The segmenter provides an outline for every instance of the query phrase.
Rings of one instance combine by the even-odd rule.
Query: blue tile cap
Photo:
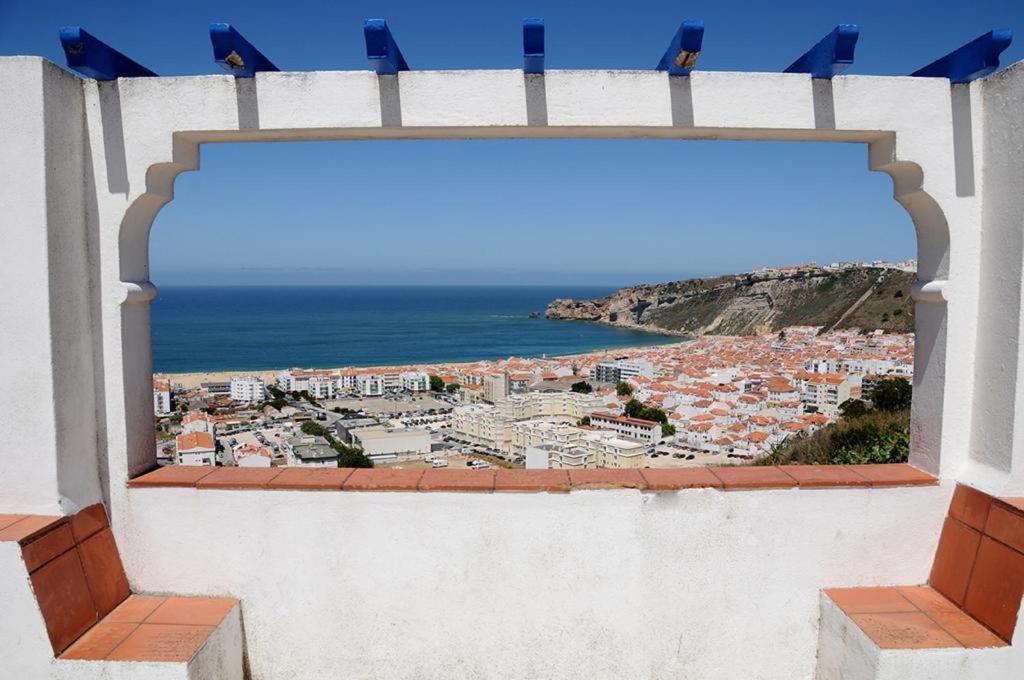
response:
[[[366,45],[367,57],[373,70],[379,75],[394,75],[401,71],[410,70],[384,19],[367,19],[364,24],[364,34]]]
[[[275,71],[279,70],[273,63],[228,23],[212,23],[209,30],[215,61],[237,78],[252,77],[259,71]]]
[[[948,78],[952,84],[966,83],[985,76],[995,71],[1000,65],[999,55],[1012,43],[1012,31],[1008,29],[995,29],[984,34],[926,66],[911,74],[911,76]]]
[[[67,67],[87,77],[102,81],[109,81],[124,77],[153,77],[158,75],[128,57],[107,45],[78,26],[66,26],[59,29],[60,42],[66,55]]]
[[[669,46],[656,68],[660,71],[668,71],[671,76],[687,76],[692,72],[701,49],[704,31],[704,23],[700,20],[688,20],[683,22],[671,41]]]
[[[544,74],[545,44],[545,37],[544,20],[540,18],[525,18],[523,22],[523,32],[524,72],[528,74]]]
[[[830,79],[834,76],[842,73],[853,63],[855,47],[859,34],[859,28],[853,24],[840,24],[831,32],[783,71],[789,73],[809,73],[813,78]]]

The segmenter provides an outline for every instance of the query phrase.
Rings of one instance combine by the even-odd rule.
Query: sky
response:
[[[151,239],[152,280],[158,284],[589,284],[613,286],[744,271],[763,265],[914,256],[915,240],[910,218],[893,199],[890,178],[867,170],[866,148],[862,145],[652,140],[479,140],[471,141],[396,141],[205,145],[199,171],[178,176],[174,199],[157,217]],[[704,19],[706,28],[699,70],[780,71],[839,23],[857,23],[861,30],[851,74],[907,74],[992,28],[1012,28],[1019,37],[1001,58],[1004,65],[1024,58],[1024,1],[1004,1],[717,2],[570,1],[406,2],[250,2],[231,5],[185,0],[167,3],[0,0],[0,54],[34,54],[65,64],[57,36],[61,25],[79,25],[161,75],[218,73],[207,34],[210,22],[230,22],[283,70],[367,70],[361,22],[368,17],[385,17],[413,69],[521,68],[521,18],[537,16],[546,19],[546,68],[653,69],[682,19]]]

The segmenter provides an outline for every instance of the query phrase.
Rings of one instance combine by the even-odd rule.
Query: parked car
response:
[[[487,469],[491,466],[488,463],[482,460],[474,460],[469,464],[472,469]]]
[[[438,458],[431,461],[431,468],[448,468],[448,460]]]

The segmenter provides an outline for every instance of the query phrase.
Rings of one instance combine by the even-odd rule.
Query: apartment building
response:
[[[576,428],[570,428],[579,432],[578,438],[557,442],[546,442],[529,445],[524,452],[527,469],[582,469],[605,468],[643,468],[647,446],[643,442],[623,439],[610,432],[587,431]]]
[[[585,431],[568,423],[549,420],[527,420],[512,423],[510,427],[511,435],[511,443],[510,452],[515,456],[525,456],[528,448],[546,445],[555,445],[565,447],[571,447],[577,445]]]
[[[318,375],[314,376],[310,376],[307,381],[307,390],[311,397],[318,400],[326,400],[335,398],[337,387],[336,379],[330,376],[324,375]]]
[[[243,376],[239,377],[232,377],[230,381],[230,396],[232,401],[246,403],[253,403],[265,401],[266,395],[264,382],[261,378],[254,376]]]
[[[429,376],[426,372],[418,371],[402,372],[399,377],[401,382],[401,386],[404,391],[416,393],[429,391],[430,387],[430,381]]]
[[[595,365],[593,371],[594,379],[599,382],[615,383],[632,378],[641,376],[652,380],[655,375],[654,365],[648,360],[632,360],[620,359],[609,362],[601,362]]]
[[[154,413],[158,415],[165,415],[173,412],[173,400],[169,379],[154,376],[153,385]]]
[[[483,380],[483,401],[493,404],[505,399],[510,395],[510,382],[508,373],[487,374]]]
[[[800,399],[805,411],[822,414],[832,419],[838,417],[838,407],[847,400],[860,397],[862,377],[856,375],[816,374],[805,380]]]
[[[363,449],[364,454],[375,461],[382,460],[392,460],[397,458],[429,454],[431,450],[431,438],[429,430],[409,428],[392,428],[380,426],[371,426],[351,430],[350,435],[354,444]]]
[[[605,412],[595,412],[590,415],[590,422],[593,427],[613,431],[619,435],[644,442],[648,444],[656,444],[662,439],[660,422],[622,416]]]

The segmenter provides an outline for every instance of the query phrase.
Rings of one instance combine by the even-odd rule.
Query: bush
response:
[[[302,424],[300,428],[302,432],[306,434],[328,438],[330,435],[326,428],[318,423],[311,421],[307,421]]]
[[[660,409],[646,406],[641,402],[635,399],[631,399],[627,404],[625,408],[625,414],[629,417],[653,421],[665,424],[668,420],[667,415]]]
[[[855,417],[844,418],[809,435],[801,434],[790,438],[779,444],[768,454],[758,460],[758,464],[772,465],[799,464],[836,464],[901,463],[909,459],[910,423],[910,411],[906,410],[893,412],[874,410]]]
[[[580,426],[588,426],[592,423],[591,422],[590,416],[585,416],[581,418],[580,418],[578,422],[579,427]]]
[[[439,392],[444,391],[445,387],[443,379],[436,375],[430,375],[429,378],[430,390],[435,392]]]
[[[616,386],[616,394],[619,396],[631,396],[633,393],[633,389],[628,383],[624,381],[619,381]]]
[[[879,381],[868,396],[875,408],[882,411],[893,412],[909,409],[912,401],[912,387],[909,381],[903,378],[889,378]]]
[[[577,393],[589,394],[593,391],[593,387],[589,382],[583,381],[579,381],[571,385],[571,391]]]
[[[457,383],[449,383],[444,389],[450,394],[454,394],[460,389],[460,385]]]

